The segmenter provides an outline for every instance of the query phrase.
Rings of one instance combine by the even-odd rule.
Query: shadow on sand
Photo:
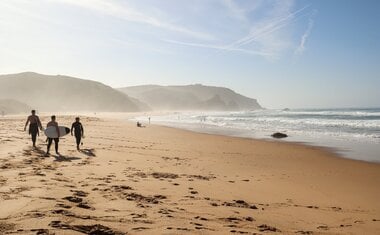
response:
[[[62,162],[71,162],[73,160],[79,160],[82,158],[76,157],[65,156],[60,154],[58,155],[54,155],[52,156],[56,159],[53,161]]]
[[[94,149],[80,149],[79,152],[91,157],[95,157],[96,156],[95,151]]]
[[[41,157],[45,157],[46,156],[46,152],[39,147],[36,147],[31,150],[36,153],[37,153],[37,155]]]

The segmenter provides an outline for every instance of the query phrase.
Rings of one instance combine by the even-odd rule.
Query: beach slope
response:
[[[151,125],[144,128],[137,128],[134,123],[106,118],[82,117],[86,137],[81,152],[76,151],[74,137],[66,136],[60,140],[61,156],[53,155],[44,158],[46,145],[44,136],[40,136],[37,150],[31,150],[28,134],[22,131],[25,120],[20,117],[0,118],[0,234],[201,234],[258,233],[274,232],[289,234],[375,234],[380,232],[380,165],[340,158],[328,151],[318,148],[304,145],[202,134],[170,128]],[[70,126],[74,116],[58,116],[57,121],[62,125]],[[49,117],[42,117],[43,124],[47,123]]]

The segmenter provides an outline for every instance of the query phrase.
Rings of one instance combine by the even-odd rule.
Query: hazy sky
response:
[[[100,81],[113,87],[147,84],[160,84],[164,85],[201,83],[207,85],[225,86],[245,95],[256,98],[264,106],[269,108],[298,107],[357,107],[380,106],[380,1],[340,0],[323,1],[291,0],[103,0],[0,0],[0,74],[30,71],[47,74],[60,74]]]

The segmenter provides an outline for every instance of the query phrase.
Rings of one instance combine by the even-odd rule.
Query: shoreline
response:
[[[151,126],[155,126],[159,127],[166,128],[183,131],[198,134],[213,136],[225,137],[229,138],[240,139],[248,141],[251,140],[259,142],[268,143],[274,143],[287,145],[292,146],[292,145],[296,146],[300,146],[308,148],[312,150],[319,150],[323,152],[330,157],[333,158],[355,162],[364,163],[369,164],[380,165],[380,161],[370,161],[346,157],[341,153],[342,151],[335,147],[321,146],[314,144],[316,143],[297,141],[290,141],[278,139],[262,138],[247,137],[239,136],[235,136],[226,134],[222,134],[205,132],[172,126],[168,126],[164,124],[150,124]],[[131,120],[126,120],[129,121]]]
[[[330,146],[326,144],[327,139],[323,141],[326,143],[324,145],[323,142],[319,143],[310,139],[301,140],[301,138],[292,136],[282,139],[277,139],[267,136],[268,137],[263,136],[261,137],[249,136],[242,134],[236,134],[239,130],[223,130],[219,127],[210,126],[203,128],[208,125],[203,124],[199,126],[195,124],[191,127],[187,126],[173,125],[172,123],[168,123],[152,122],[151,126],[152,125],[156,125],[164,127],[168,127],[198,133],[231,137],[247,139],[259,140],[264,141],[275,141],[287,143],[292,144],[299,144],[324,149],[337,155],[336,157],[352,160],[367,162],[376,164],[380,164],[380,159],[374,159],[367,157],[360,159],[357,158],[357,152],[353,151],[353,149],[347,149],[347,146],[338,146],[337,140],[332,139],[330,140],[336,144],[330,144]],[[376,152],[372,151],[373,153],[367,156],[376,156]],[[355,142],[356,146],[362,146]],[[128,119],[131,121],[136,121],[132,119]]]
[[[191,124],[194,128],[189,128],[185,126],[176,126],[169,123],[157,123],[153,122],[150,124],[146,121],[142,123],[148,125],[153,125],[187,131],[195,133],[214,135],[236,138],[249,139],[258,141],[271,142],[276,142],[300,145],[307,146],[320,149],[330,153],[335,157],[350,160],[369,163],[376,164],[380,164],[380,159],[373,160],[363,159],[358,159],[350,155],[344,153],[353,153],[352,149],[345,149],[336,145],[332,146],[323,145],[318,143],[311,140],[291,140],[292,137],[288,137],[284,139],[276,139],[269,137],[257,137],[247,136],[235,134],[229,134],[237,131],[232,129],[230,133],[224,131],[217,127],[205,124],[202,124],[200,127],[195,124]],[[141,121],[141,115],[144,114],[145,119],[149,116],[153,117],[163,115],[173,114],[173,112],[159,112],[149,113],[145,112],[129,113],[122,112],[110,113],[105,112],[95,113],[90,113],[87,112],[83,113],[77,113],[78,116],[84,116],[98,118],[105,118],[110,120],[121,121],[136,122],[139,116]],[[17,118],[26,117],[26,114],[15,114],[11,115],[0,117],[0,120],[6,118]],[[73,116],[71,112],[67,112],[63,113],[57,113],[57,115],[66,116]],[[211,131],[207,131],[204,127],[205,126],[211,127]],[[46,116],[50,116],[45,112],[43,112],[39,115]]]
[[[336,142],[330,146],[326,144],[326,139],[325,144],[316,142],[311,139],[301,140],[298,138],[292,140],[293,136],[290,136],[284,139],[275,139],[268,136],[261,135],[261,137],[250,136],[238,134],[237,133],[241,130],[231,129],[227,131],[219,127],[206,124],[199,125],[193,124],[189,125],[194,127],[172,125],[177,123],[163,123],[153,121],[151,125],[166,127],[198,133],[213,135],[217,135],[237,138],[259,140],[257,141],[282,142],[292,144],[298,144],[322,149],[334,154],[336,157],[351,160],[376,164],[380,164],[380,159],[358,159],[356,155],[352,155],[353,153],[358,154],[351,149],[346,149],[348,146],[337,146]],[[135,122],[138,120],[147,119],[150,116],[151,117],[172,114],[176,114],[179,112],[171,112],[155,112],[151,113],[147,112],[128,113],[122,112],[103,112],[91,113],[87,112],[81,113],[77,113],[78,116],[85,116],[97,118],[105,118],[117,121],[126,121]],[[27,114],[14,114],[0,117],[0,120],[8,117],[11,118],[27,117]],[[57,113],[57,115],[66,116],[71,116],[72,112],[66,112],[62,113]],[[46,111],[39,114],[45,116],[51,116]],[[149,125],[147,120],[142,123],[148,125]],[[377,152],[373,151],[376,156]],[[328,139],[333,141],[335,139]],[[141,118],[143,114],[144,118]]]
[[[189,130],[195,130],[204,133],[221,133],[225,135],[234,136],[247,137],[257,139],[271,139],[270,135],[276,132],[282,132],[288,134],[288,137],[282,140],[292,142],[301,142],[306,144],[332,148],[341,155],[346,158],[356,159],[373,162],[380,162],[380,145],[378,132],[376,132],[379,126],[378,119],[372,119],[378,116],[373,116],[376,110],[371,110],[366,113],[358,113],[357,110],[351,111],[345,109],[329,110],[323,109],[319,111],[308,109],[285,112],[280,110],[253,111],[251,112],[204,112],[196,111],[192,112],[154,113],[148,113],[137,115],[136,120],[147,121],[147,116],[152,116],[153,123],[162,124]]]

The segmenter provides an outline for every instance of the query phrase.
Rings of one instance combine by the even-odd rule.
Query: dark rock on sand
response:
[[[288,135],[283,133],[277,132],[271,135],[273,138],[284,138],[288,137]]]

